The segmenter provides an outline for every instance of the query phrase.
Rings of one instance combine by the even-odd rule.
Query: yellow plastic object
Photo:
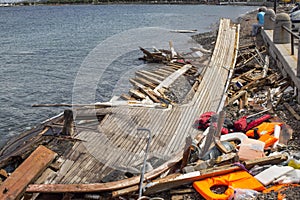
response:
[[[258,132],[259,136],[266,134],[270,134],[269,135],[273,133],[274,131],[275,125],[277,125],[281,126],[282,124],[283,123],[275,122],[263,122],[263,123],[255,127],[256,128],[258,128]],[[252,137],[253,139],[254,135],[254,128],[246,132],[246,134],[248,137]]]
[[[199,181],[193,182],[193,186],[196,190],[198,192],[206,199],[211,200],[227,200],[230,196],[234,194],[234,188],[249,189],[260,191],[264,190],[265,188],[262,184],[246,171],[238,171],[236,172],[230,173],[225,175],[208,178]],[[228,188],[225,192],[224,194],[217,194],[211,191],[211,186],[222,185],[228,186]]]
[[[299,161],[292,159],[288,162],[288,166],[293,167],[295,169],[300,169],[300,161]]]

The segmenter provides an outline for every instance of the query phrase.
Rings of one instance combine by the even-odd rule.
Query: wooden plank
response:
[[[157,97],[158,96],[160,97],[160,95],[158,95],[150,88],[143,85],[133,80],[132,79],[132,83],[137,87],[145,94],[154,102],[156,103],[160,103],[160,102]]]
[[[134,177],[118,181],[106,183],[102,183],[80,184],[32,184],[27,187],[26,192],[33,193],[39,192],[40,193],[47,193],[76,192],[74,193],[81,192],[91,192],[110,191],[119,189],[135,185],[139,183],[140,178],[141,177],[138,176]],[[162,173],[166,171],[180,161],[182,157],[182,152],[179,152],[181,153],[175,156],[170,160],[165,163],[159,167],[145,174],[145,179],[151,180],[152,179],[158,176]]]
[[[284,104],[283,104],[286,108],[296,119],[297,120],[299,121],[300,119],[300,117],[295,111],[289,104],[285,102]]]
[[[88,157],[87,154],[83,153],[80,152],[78,159],[73,162],[75,163],[73,163],[71,168],[69,170],[64,176],[62,180],[59,182],[64,183],[66,184],[69,183],[73,176],[77,174],[80,170],[80,164],[85,161]]]
[[[144,194],[148,195],[163,191],[178,187],[184,185],[193,183],[195,181],[203,179],[210,177],[217,176],[229,173],[236,171],[241,170],[240,167],[235,166],[231,165],[225,165],[221,167],[212,168],[204,170],[194,172],[186,174],[183,174],[177,173],[166,176],[165,178],[159,179],[153,182],[153,186],[147,187],[146,185],[147,188]]]
[[[130,79],[128,80],[132,83],[131,84],[135,85],[135,81],[140,83],[141,84],[151,88],[152,89],[154,89],[155,88],[157,84],[155,84],[145,79],[138,77],[134,79]]]
[[[227,165],[219,167],[211,168],[199,171],[196,171],[188,174],[174,173],[167,176],[166,177],[155,180],[148,185],[144,182],[143,187],[146,187],[146,191],[144,193],[145,195],[149,195],[164,191],[191,183],[195,181],[210,177],[224,174],[229,173],[235,171],[241,170],[238,166],[228,165]],[[131,186],[133,187],[123,188],[125,189],[115,191],[112,193],[113,197],[119,197],[117,196],[128,194],[137,191],[139,187],[137,186]]]
[[[151,82],[155,84],[160,84],[162,81],[155,78],[144,73],[137,71],[135,74],[139,77],[146,79],[146,80]]]
[[[161,128],[165,125],[164,120],[167,115],[165,115],[169,113],[167,110],[167,113],[159,111],[160,110],[150,109],[152,110],[148,110],[146,114],[145,112],[144,115],[140,115],[141,118],[148,118],[148,121],[151,123],[145,122],[146,123],[141,123],[141,127],[145,127],[151,130],[153,140],[152,141],[150,145],[151,150],[149,151],[154,152],[158,151],[157,150],[157,149],[153,148],[154,145],[162,142],[155,140],[157,139],[162,135],[165,133],[161,131]],[[135,166],[141,163],[142,163],[142,159],[144,158],[144,151],[140,150],[137,152],[138,150],[139,149],[134,149],[133,152],[136,153],[139,153],[139,155],[135,157],[134,157],[128,162],[131,166]],[[146,141],[143,143],[145,144],[148,142]],[[140,158],[140,160],[137,159]],[[147,136],[142,136],[145,137]]]
[[[126,94],[123,94],[119,97],[122,98],[124,100],[136,100],[136,99]]]
[[[179,70],[183,65],[178,63],[168,63],[167,65],[171,67],[171,68],[175,70]]]
[[[143,99],[147,98],[146,97],[146,95],[142,93],[137,90],[133,89],[130,89],[129,92],[130,93],[138,98]]]
[[[132,125],[132,123],[127,123],[130,122],[135,121],[135,119],[138,114],[142,109],[136,109],[134,110],[128,114],[132,116],[132,120],[127,121],[129,120],[118,119],[116,118],[117,121],[115,121],[117,125],[113,127],[116,128],[112,131],[116,132],[115,136],[108,141],[115,147],[117,151],[111,151],[111,148],[107,148],[106,150],[100,150],[99,154],[101,154],[101,152],[103,152],[105,157],[110,158],[105,164],[110,166],[114,165],[117,161],[119,161],[119,157],[124,155],[121,154],[119,149],[125,145],[132,142],[128,137],[128,133],[125,132],[132,132],[132,130],[136,131],[137,124]],[[118,162],[118,165],[122,163]],[[135,146],[133,145],[131,144],[131,146]],[[125,112],[124,115],[126,114]]]
[[[232,79],[231,82],[235,83],[236,82],[243,77],[248,75],[249,74],[253,73],[256,69],[252,69],[248,71],[242,74],[241,74],[238,76]]]
[[[176,71],[176,69],[173,69],[173,68],[169,66],[164,66],[166,67],[162,67],[161,69],[169,72],[172,73]]]
[[[158,92],[157,91],[162,88],[167,88],[177,79],[192,67],[192,65],[188,64],[186,65],[185,65],[181,68],[173,73],[160,83],[154,90],[154,92]]]
[[[168,76],[175,71],[177,70],[169,70],[165,68],[161,68],[156,71],[158,71],[165,74],[167,76]]]
[[[209,90],[206,92],[203,91],[200,86],[198,89],[202,90],[201,95],[200,94],[198,98],[196,104],[199,105],[208,105],[211,103],[208,101],[206,100],[210,98],[208,98],[202,95],[206,94],[205,93],[209,94]],[[221,62],[223,59],[219,60],[219,61],[220,63],[217,65],[214,64],[214,61],[209,65],[213,64],[213,69],[217,69],[218,70],[213,70],[217,72],[213,72],[216,73],[218,72],[216,71],[226,71],[228,70],[224,70],[222,66],[224,66],[224,63]],[[217,86],[215,82],[217,81],[215,81],[211,83],[206,83],[203,89],[205,88],[206,90],[208,85],[210,89],[211,88],[215,88],[215,86]],[[198,110],[193,110],[196,111],[196,112],[191,111],[187,111],[191,114],[188,116],[184,118],[188,118],[189,116],[193,116],[195,115],[191,113],[195,113],[196,115],[197,111]],[[177,143],[181,141],[180,139],[182,138],[178,137],[171,143]],[[189,118],[191,119],[187,120],[186,119],[184,123],[183,121],[182,123],[188,125],[189,120],[193,122],[193,119]],[[191,128],[189,127],[180,126],[178,130],[179,133],[182,131],[182,128]],[[213,109],[208,107],[210,106],[204,106],[200,107],[204,109],[201,110],[209,109],[209,110]],[[206,103],[199,103],[198,100],[201,100],[201,102],[204,98],[206,101]],[[215,101],[215,99],[210,99],[210,102],[211,101]],[[173,150],[177,148],[176,147],[175,144]],[[214,97],[214,96],[210,94],[209,96]],[[206,78],[208,75],[210,75],[206,73]],[[179,134],[174,133],[179,136],[181,135]],[[211,68],[209,68],[209,71],[211,71]],[[220,80],[220,82],[224,82],[222,81]],[[226,74],[228,73],[223,73]],[[219,93],[221,94],[220,91]],[[220,53],[222,53],[221,51]],[[224,78],[226,78],[225,76]],[[210,80],[209,78],[208,80]],[[181,128],[181,131],[180,130]]]
[[[227,100],[227,103],[228,105],[232,103],[236,100],[245,95],[247,95],[247,91],[245,90],[241,90],[237,92],[231,97],[231,98]]]
[[[280,154],[281,155],[269,156],[261,158],[260,158],[253,160],[244,161],[243,164],[247,167],[245,168],[250,169],[256,165],[275,165],[283,162],[287,160],[288,159],[287,155],[283,154],[282,155]]]
[[[180,118],[177,116],[181,114],[180,108],[176,107],[171,110],[171,111],[165,122],[165,125],[164,125],[162,130],[161,131],[162,135],[161,133],[160,140],[165,144],[163,145],[159,145],[158,143],[156,146],[152,146],[151,145],[151,149],[155,149],[163,155],[165,155],[164,152],[162,152],[170,142],[170,140],[174,137],[174,133],[171,131],[178,126],[178,121],[179,123]],[[156,147],[157,145],[159,146],[157,147]]]
[[[159,69],[151,72],[159,75],[163,77],[166,77],[170,75],[170,73],[165,71],[163,71]]]
[[[186,188],[184,189],[179,189],[171,190],[170,193],[171,195],[178,194],[184,194],[193,193],[196,191],[194,189],[190,188]]]
[[[138,72],[152,77],[156,79],[161,81],[164,80],[164,77],[160,75],[158,75],[154,73],[144,70],[138,70],[140,71],[136,71]]]
[[[103,164],[99,162],[95,162],[95,165],[81,177],[83,178],[77,183],[85,184],[83,183],[88,183],[93,181],[96,182],[100,182],[106,174],[108,174],[109,173],[104,173],[105,167],[104,169],[104,164]]]
[[[20,199],[24,193],[27,186],[29,184],[39,177],[43,171],[47,168],[57,155],[56,153],[43,146],[39,146],[17,169],[13,172],[11,176],[8,177],[0,187],[0,199],[3,200],[16,199]]]

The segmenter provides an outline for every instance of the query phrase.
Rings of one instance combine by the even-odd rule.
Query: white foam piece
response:
[[[226,141],[239,140],[240,142],[247,138],[248,138],[247,135],[241,132],[235,132],[233,133],[229,133],[225,135],[221,135],[220,140],[221,141]]]
[[[273,181],[286,174],[294,170],[295,169],[289,166],[278,166],[276,165],[271,167],[256,175],[255,178],[259,181],[264,185],[266,186],[273,182]]]

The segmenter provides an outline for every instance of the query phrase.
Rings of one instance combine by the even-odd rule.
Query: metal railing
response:
[[[291,32],[293,31],[285,26],[282,26],[283,29],[289,33],[290,33],[291,37],[291,55],[294,55],[294,41],[295,37],[297,39],[299,39],[299,35],[295,34],[297,33]]]

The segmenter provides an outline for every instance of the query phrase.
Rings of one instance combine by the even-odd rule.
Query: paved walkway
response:
[[[262,36],[265,42],[269,49],[269,53],[273,56],[272,57],[276,59],[278,67],[279,67],[283,74],[287,74],[292,80],[297,88],[300,89],[300,78],[297,77],[297,72],[298,52],[298,44],[296,43],[294,50],[294,55],[291,55],[291,45],[290,43],[286,44],[274,44],[273,41],[273,30],[265,30],[263,31],[262,32]]]

